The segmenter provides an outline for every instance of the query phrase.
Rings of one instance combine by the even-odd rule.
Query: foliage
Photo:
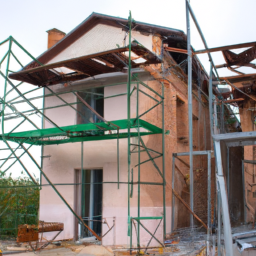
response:
[[[11,178],[11,173],[8,177],[0,171],[0,238],[16,237],[18,225],[23,224],[37,224],[38,220],[39,198],[39,187],[28,187],[35,184],[26,177]]]

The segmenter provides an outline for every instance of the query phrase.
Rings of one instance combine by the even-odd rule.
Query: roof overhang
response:
[[[129,51],[129,46],[124,47],[93,54],[71,59],[49,64],[13,73],[9,74],[9,78],[40,86],[47,86],[62,83],[66,83],[102,74],[117,72],[121,72],[127,70],[129,63],[128,53]],[[136,68],[142,65],[156,64],[161,63],[161,59],[148,49],[137,43],[132,43],[131,48],[132,55],[131,68]],[[62,69],[70,70],[69,72],[63,73]]]

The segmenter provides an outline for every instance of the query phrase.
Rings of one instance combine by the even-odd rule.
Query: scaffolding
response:
[[[230,187],[229,160],[229,147],[249,145],[253,145],[254,142],[255,132],[245,133],[229,133],[225,126],[231,123],[236,123],[240,128],[240,123],[236,115],[229,105],[245,99],[237,99],[225,100],[219,90],[217,85],[224,83],[231,86],[233,90],[238,91],[250,99],[255,100],[255,99],[235,86],[232,82],[246,81],[255,78],[255,74],[244,74],[236,69],[242,66],[249,66],[254,68],[255,64],[248,63],[256,57],[253,54],[256,42],[225,46],[213,48],[209,48],[205,39],[202,31],[191,6],[188,0],[185,0],[186,6],[187,34],[187,51],[176,49],[170,49],[168,50],[182,52],[188,55],[188,83],[189,125],[189,151],[182,154],[189,155],[190,181],[190,205],[187,207],[191,214],[190,225],[193,231],[194,223],[192,218],[196,217],[193,207],[194,203],[193,172],[193,155],[200,154],[207,154],[206,152],[200,151],[193,151],[193,136],[192,92],[192,57],[201,54],[207,54],[210,62],[209,83],[208,89],[209,93],[208,102],[209,100],[209,109],[211,137],[214,143],[214,151],[216,163],[217,209],[217,233],[218,255],[222,255],[221,248],[221,239],[222,221],[223,225],[225,250],[225,255],[233,255],[232,232],[231,228],[229,206],[228,202]],[[190,17],[191,17],[203,42],[205,49],[196,51],[192,49],[190,44],[191,32]],[[226,188],[222,164],[221,143],[227,147],[227,186]],[[212,225],[210,217],[210,204],[211,190],[210,183],[208,183],[208,213],[207,240],[209,243],[209,236]],[[222,52],[226,63],[222,65],[215,65],[211,54],[213,52]],[[217,69],[225,67],[239,75],[230,77],[219,77]],[[182,200],[177,193],[173,190],[172,203],[172,228],[174,225],[174,203],[175,197]],[[174,187],[175,157],[183,153],[173,153],[172,182],[172,190]],[[234,57],[229,49],[239,49],[246,47],[252,47],[239,54]],[[254,161],[242,160],[242,175],[244,183],[244,163],[254,163]],[[244,203],[244,218],[246,218],[246,207],[245,190],[243,187]],[[207,248],[207,255],[209,255],[209,248]],[[216,96],[212,95],[214,90]]]
[[[187,20],[189,20],[188,16],[190,14],[193,20],[206,49],[192,52],[195,55],[205,53],[207,53],[209,58],[210,64],[209,95],[209,104],[211,131],[214,144],[214,149],[216,165],[217,206],[217,210],[218,226],[217,231],[218,255],[222,255],[221,248],[221,237],[222,223],[223,223],[225,255],[233,255],[233,239],[236,235],[232,233],[230,218],[230,212],[228,200],[230,191],[229,157],[229,148],[237,146],[253,145],[255,138],[255,132],[243,132],[225,133],[229,131],[224,130],[224,123],[237,122],[240,127],[240,123],[236,116],[237,113],[234,113],[230,107],[229,103],[239,102],[244,99],[233,99],[225,101],[223,97],[218,90],[218,87],[213,87],[213,82],[216,85],[224,83],[231,86],[233,90],[238,91],[250,99],[256,100],[255,99],[235,86],[232,82],[244,81],[249,78],[253,79],[256,74],[244,74],[236,69],[242,66],[249,66],[254,68],[253,64],[248,63],[255,58],[253,53],[255,46],[255,42],[232,45],[213,48],[209,48],[191,7],[190,3],[186,0]],[[226,63],[225,64],[216,66],[211,55],[212,52],[222,52]],[[239,75],[230,77],[219,77],[217,69],[225,67]],[[226,154],[221,149],[226,148],[227,164],[227,172],[226,176],[227,186],[226,185],[223,170],[224,169],[222,160]],[[233,49],[239,49],[246,47],[252,47],[239,54],[238,53],[234,59],[233,53],[228,50]],[[253,163],[253,161],[243,160],[242,163],[242,169],[243,185],[244,187],[244,163]],[[216,97],[213,97],[212,91],[214,90],[220,103],[219,111],[217,111],[216,104]],[[245,192],[243,187],[244,202],[244,217],[246,217],[246,207]],[[190,29],[189,22],[187,22],[187,35],[190,39]],[[226,119],[225,116],[224,106],[227,110],[229,115]],[[254,229],[250,232],[254,235]],[[190,150],[190,158],[192,154]]]
[[[38,163],[31,150],[36,145],[42,146],[42,154],[41,158],[43,162],[43,146],[74,142],[81,143],[81,170],[83,170],[83,154],[84,142],[88,141],[103,140],[111,140],[113,139],[117,141],[117,180],[109,182],[101,182],[101,184],[108,183],[117,184],[117,190],[121,184],[127,185],[128,193],[127,223],[128,229],[128,236],[131,237],[130,248],[132,248],[132,222],[137,221],[136,235],[137,239],[137,247],[132,249],[140,251],[140,228],[143,228],[152,237],[147,246],[150,246],[151,240],[154,239],[163,247],[165,243],[160,241],[154,236],[160,224],[163,224],[163,235],[165,238],[166,230],[165,179],[165,146],[164,142],[165,138],[164,117],[164,84],[159,82],[160,94],[156,91],[139,79],[138,75],[131,70],[137,65],[131,59],[132,51],[142,54],[146,49],[137,42],[132,42],[131,33],[134,20],[132,18],[130,13],[128,24],[129,43],[127,47],[118,50],[112,53],[110,51],[106,52],[107,56],[111,55],[115,56],[115,61],[118,61],[120,66],[127,68],[128,72],[127,92],[125,94],[127,97],[127,119],[114,121],[107,121],[103,118],[87,104],[81,100],[84,105],[101,121],[97,123],[91,123],[62,127],[57,125],[55,121],[44,114],[46,109],[56,108],[54,107],[38,107],[31,102],[36,99],[43,99],[49,95],[45,94],[46,87],[50,92],[50,96],[58,97],[64,104],[55,107],[68,106],[81,115],[73,105],[78,102],[70,103],[66,102],[62,97],[62,93],[56,93],[47,86],[51,84],[44,82],[37,88],[31,89],[25,82],[37,84],[36,79],[45,81],[46,77],[53,71],[54,74],[50,74],[54,85],[64,77],[51,67],[42,64],[35,58],[12,37],[11,37],[0,43],[0,47],[8,43],[8,49],[1,60],[1,68],[5,65],[5,71],[0,70],[0,74],[3,79],[4,83],[3,97],[1,99],[2,106],[1,113],[1,118],[2,131],[0,139],[6,146],[0,150],[5,150],[9,152],[7,157],[3,161],[1,168],[5,167],[9,163],[11,158],[13,161],[1,173],[6,173],[15,163],[19,163],[34,184],[30,187],[42,188],[45,184],[41,184],[42,177],[45,179],[55,192],[76,218],[78,222],[91,232],[100,241],[114,227],[112,226],[107,232],[101,236],[97,235],[74,210],[57,189],[56,185],[78,185],[76,184],[53,184],[42,168],[42,162]],[[162,188],[163,192],[163,216],[141,216],[140,185],[153,185]],[[119,177],[120,168],[119,159],[119,139],[127,139],[128,143],[128,153],[127,157],[128,167],[128,171],[127,182],[120,182]],[[163,181],[160,182],[146,182],[141,179],[140,166],[146,162],[150,162]],[[28,55],[37,66],[34,74],[30,73],[26,78],[27,71],[12,50],[14,44],[20,48],[22,52]],[[141,119],[146,114],[158,106],[161,107],[162,117],[162,123],[160,128]],[[142,136],[161,134],[162,153],[147,147]],[[17,62],[23,70],[12,74],[12,78],[23,72],[23,81],[17,84],[9,79],[10,67],[11,59]],[[139,110],[139,99],[140,93],[142,93],[156,102],[154,106],[142,113]],[[131,154],[135,152],[131,150],[131,146],[137,146],[138,161],[137,165],[138,171],[138,182],[133,181],[133,171],[131,168]],[[138,187],[137,210],[137,216],[131,216],[130,209],[130,202],[133,192],[133,187],[136,183]],[[21,159],[23,155],[27,155],[39,171],[41,177],[39,184],[30,172],[31,165],[27,165]],[[145,219],[150,220],[161,220],[153,235],[141,222]],[[136,117],[131,119],[131,95],[136,92]],[[161,60],[154,54],[147,51],[148,60],[146,64],[157,63],[161,63]],[[15,129],[25,127],[28,122],[35,130],[31,130],[19,132],[15,132]],[[118,54],[121,50],[129,52],[128,61],[121,59]],[[22,121],[10,128],[5,124],[10,120],[14,120],[22,118]],[[46,120],[52,124],[54,128],[43,129],[43,120]],[[19,111],[17,105],[21,103],[26,104],[30,108],[23,111]],[[30,117],[36,115],[42,119],[41,127]],[[68,81],[84,78],[82,75],[72,76],[64,78]],[[149,158],[145,161],[141,161],[140,156],[142,152],[146,153]],[[41,95],[33,97],[28,97],[29,94],[41,90]],[[162,166],[160,167],[154,159],[162,158]],[[131,143],[132,137],[136,137],[138,141],[136,145]],[[148,93],[140,89],[141,86],[150,92]],[[103,59],[104,52],[100,55]],[[138,47],[140,52],[135,51]],[[16,97],[10,98],[11,94]],[[77,95],[76,91],[71,91]],[[99,71],[100,74],[105,72]],[[131,86],[134,85],[133,91]],[[42,71],[40,76],[40,68]],[[156,155],[152,157],[152,153]]]
[[[129,44],[125,47],[91,56],[77,59],[77,61],[85,61],[89,58],[101,57],[109,62],[107,56],[112,54],[120,67],[126,67],[128,80],[126,93],[127,101],[127,119],[114,121],[106,121],[82,101],[100,120],[100,122],[66,127],[60,127],[52,120],[44,114],[44,110],[52,108],[38,108],[31,101],[35,99],[49,97],[44,92],[46,87],[51,94],[65,103],[56,107],[68,106],[81,115],[74,106],[77,102],[71,103],[67,102],[60,96],[64,93],[57,93],[50,89],[49,85],[60,83],[63,78],[58,72],[51,71],[65,64],[69,68],[75,63],[59,63],[55,65],[43,65],[27,51],[12,37],[5,40],[0,45],[8,44],[8,49],[0,61],[1,68],[6,65],[4,72],[0,70],[0,74],[4,82],[3,97],[0,98],[2,104],[1,115],[2,134],[0,138],[6,146],[2,150],[9,152],[7,157],[3,159],[0,168],[4,166],[12,159],[14,160],[3,172],[7,172],[14,164],[18,162],[33,182],[35,187],[43,187],[35,179],[21,158],[24,154],[29,157],[42,175],[72,213],[80,224],[84,226],[100,240],[111,230],[113,226],[101,237],[96,234],[72,208],[50,180],[29,150],[34,145],[48,145],[75,142],[81,143],[81,171],[83,167],[83,150],[85,141],[104,140],[113,139],[117,141],[117,181],[104,182],[100,184],[109,183],[117,184],[117,190],[121,184],[126,184],[128,197],[127,219],[128,235],[130,239],[130,250],[141,250],[140,231],[142,227],[151,237],[145,249],[145,253],[154,238],[163,248],[165,243],[157,239],[155,235],[160,225],[163,224],[163,241],[166,237],[166,199],[165,156],[165,127],[164,108],[165,88],[163,82],[159,82],[160,93],[141,81],[136,73],[132,73],[132,68],[137,67],[133,62],[131,57],[132,51],[145,53],[146,49],[137,42],[132,42],[131,32],[133,27],[133,20],[130,13],[128,24]],[[202,223],[207,230],[207,242],[209,242],[212,227],[211,214],[211,150],[193,151],[192,74],[192,62],[196,55],[207,53],[210,63],[208,95],[211,139],[213,139],[214,152],[216,161],[217,213],[218,225],[218,255],[220,255],[221,241],[221,215],[223,219],[224,237],[226,255],[233,255],[232,238],[228,201],[229,189],[229,166],[227,176],[227,192],[224,177],[220,144],[225,143],[227,147],[227,154],[229,160],[229,146],[241,146],[254,144],[255,138],[255,133],[239,133],[225,134],[225,124],[232,122],[239,122],[228,101],[224,100],[216,85],[221,84],[223,80],[232,87],[239,91],[229,80],[242,79],[247,75],[240,75],[236,77],[226,78],[219,77],[217,69],[223,67],[232,68],[232,63],[216,66],[211,55],[212,52],[255,46],[255,42],[237,45],[219,47],[210,49],[207,44],[199,24],[188,0],[185,0],[186,6],[187,36],[187,50],[167,47],[167,51],[187,54],[188,102],[189,152],[175,152],[172,156],[172,230],[174,226],[174,207],[175,197],[182,201],[174,189],[175,157],[184,155],[189,156],[190,186],[190,204],[185,206],[190,212],[190,226],[194,229],[194,218],[199,219],[194,212],[194,198],[193,155],[206,155],[208,160],[208,208],[207,224]],[[141,185],[152,185],[159,186],[163,191],[163,216],[141,216],[141,206],[140,193]],[[13,43],[17,46],[36,63],[36,67],[30,69],[30,73],[26,70],[9,75],[11,57],[23,68],[23,66],[12,50]],[[128,169],[127,181],[122,183],[119,179],[120,174],[119,157],[119,139],[127,139],[128,149],[127,157]],[[145,182],[141,180],[140,166],[146,162],[150,162],[161,178],[161,182]],[[191,46],[190,16],[198,31],[204,45],[205,49],[194,52]],[[160,128],[141,119],[146,114],[158,106],[161,107],[162,123]],[[146,146],[142,136],[161,134],[162,151],[160,152]],[[143,113],[139,113],[140,92],[156,102],[154,106]],[[131,156],[135,152],[131,150],[131,145],[137,147],[138,161],[138,182],[133,182],[133,170],[131,166]],[[130,203],[134,184],[138,185],[137,216],[131,216]],[[48,120],[55,128],[42,129],[31,119],[30,115],[39,115],[42,120]],[[38,88],[26,90],[21,83],[15,84],[8,77],[22,79],[26,82],[42,86]],[[154,233],[150,232],[141,220],[155,220],[159,221]],[[136,93],[136,118],[131,118],[131,95]],[[70,74],[64,77],[66,81],[75,81],[89,76],[78,74]],[[154,64],[161,63],[161,59],[147,51],[149,57],[146,64]],[[17,119],[22,117],[22,121],[7,131],[5,124],[9,120]],[[37,129],[23,132],[14,132],[19,127],[27,123]],[[27,95],[38,90],[43,90],[42,96],[28,98]],[[31,109],[19,111],[16,105],[20,103],[26,103]],[[133,230],[135,230],[137,239],[137,247],[133,248],[132,242]],[[128,51],[129,55],[128,60],[120,59],[119,53]],[[147,153],[148,160],[141,162],[141,152]],[[156,158],[162,158],[162,168],[155,162]],[[138,141],[137,145],[130,142],[132,137],[136,137]],[[143,92],[140,87],[148,89],[149,93]],[[9,99],[11,93],[17,94],[14,98]],[[158,156],[152,157],[152,151]],[[243,163],[252,163],[245,159]],[[78,97],[77,91],[72,91]],[[101,70],[98,74],[104,74]],[[212,95],[214,90],[216,96]],[[246,219],[246,208],[244,215]],[[209,254],[209,243],[207,250]],[[248,94],[242,93],[251,98]],[[105,69],[105,73],[110,72]],[[152,91],[154,96],[150,95]],[[20,154],[16,153],[21,150]]]

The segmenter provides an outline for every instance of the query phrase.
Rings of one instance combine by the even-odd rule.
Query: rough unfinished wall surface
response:
[[[253,221],[255,215],[256,203],[256,198],[253,197],[253,192],[255,191],[251,184],[255,183],[255,165],[246,163],[244,165],[244,177],[245,185],[244,183],[245,193],[245,197],[246,203],[248,207],[246,209],[247,215],[246,213],[247,218],[246,221],[249,222]],[[246,100],[243,104],[243,108],[239,108],[241,123],[243,133],[244,132],[251,131],[255,131],[255,125],[253,121],[256,114],[254,111],[247,110],[250,108],[255,108],[255,102],[251,100]],[[245,146],[244,149],[244,160],[256,160],[256,155],[254,154],[255,150],[254,151],[254,146]]]
[[[208,215],[207,206],[207,194],[208,188],[207,184],[208,176],[208,169],[198,169],[194,171],[194,211],[197,216],[205,223],[207,223],[207,213]],[[190,215],[185,206],[180,202],[178,207],[179,211],[178,218],[178,227],[186,227],[190,226],[190,221],[189,217]],[[212,158],[211,165],[212,163],[211,176],[211,220],[213,221],[214,214],[214,210],[215,192],[216,194],[215,185],[215,167],[214,169],[215,162]],[[181,196],[185,202],[189,205],[189,185],[186,181],[182,189]],[[202,225],[199,221],[195,220],[195,225],[201,226]]]
[[[242,167],[242,166],[243,147],[233,147],[229,149],[229,167],[230,179],[229,184],[230,182],[229,189],[229,203],[230,215],[231,223],[235,225],[238,224],[242,223],[244,220],[244,207],[243,188]]]
[[[172,158],[172,154],[178,152],[189,152],[188,137],[188,113],[187,90],[187,85],[185,79],[182,79],[183,74],[178,70],[169,68],[174,63],[164,63],[168,65],[163,68],[169,72],[161,72],[158,65],[144,68],[151,73],[158,82],[163,82],[165,86],[165,102],[165,129],[170,131],[169,135],[165,135],[166,151],[166,180],[167,184],[166,199],[167,205],[171,206],[171,197],[172,193],[171,188]],[[206,100],[199,94],[197,90],[193,90],[194,97],[193,98],[193,138],[194,150],[210,150],[211,146],[209,126],[209,112]],[[207,213],[207,205],[202,195],[207,189],[207,165],[207,156],[193,156],[196,190],[194,200],[196,208],[195,209],[201,217],[206,221]],[[189,157],[181,157],[182,162],[177,158],[175,162],[176,166],[175,175],[175,190],[186,202],[189,197],[188,187],[189,181]],[[180,201],[176,197],[175,202],[175,227],[181,227],[188,226],[189,216]],[[200,170],[200,176],[195,175],[198,174],[197,170]],[[214,165],[211,169],[214,170]],[[213,192],[214,195],[215,188]]]
[[[244,219],[243,215],[244,207],[243,190],[242,169],[243,147],[229,147],[229,152],[225,143],[221,141],[221,148],[222,160],[223,172],[225,177],[227,188],[229,183],[229,198],[228,196],[229,205],[230,217],[232,225],[239,225]],[[227,158],[229,153],[229,165],[228,163]],[[228,166],[229,168],[229,173],[228,170]]]

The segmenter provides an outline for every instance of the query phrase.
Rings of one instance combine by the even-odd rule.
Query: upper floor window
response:
[[[96,111],[99,115],[103,117],[104,113],[104,88],[94,88],[84,92],[78,92],[78,95]],[[94,113],[77,97],[77,111],[78,109],[77,116],[77,124],[81,124],[92,123],[101,122],[102,120]]]

